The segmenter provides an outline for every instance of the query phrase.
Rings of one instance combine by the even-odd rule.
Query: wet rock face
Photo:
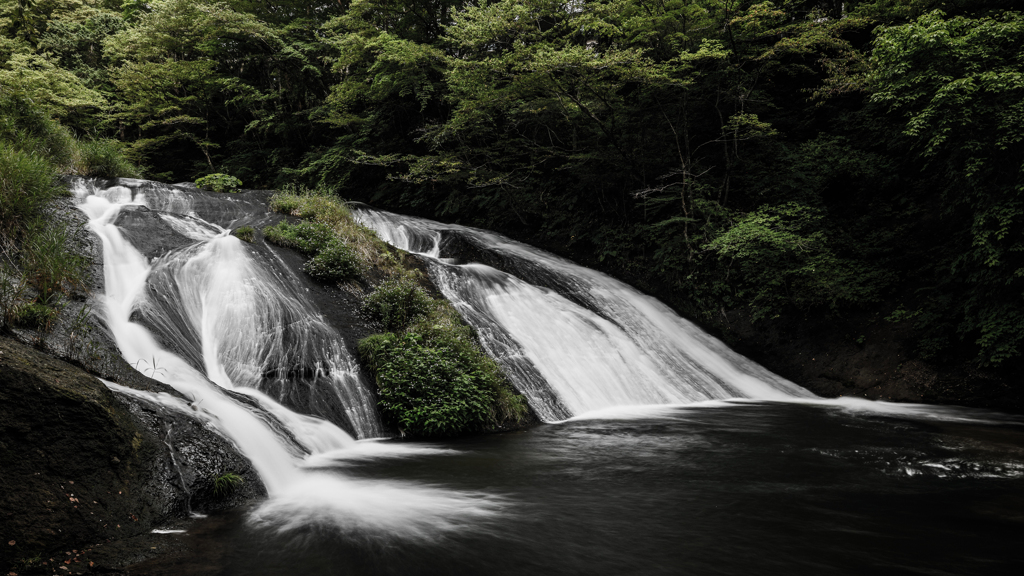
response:
[[[162,255],[171,250],[183,248],[192,244],[194,240],[188,238],[176,231],[154,211],[142,206],[124,206],[113,223],[119,227],[126,238],[144,255],[148,258],[152,258]]]
[[[190,510],[203,512],[230,507],[263,494],[265,490],[247,460],[238,455],[231,444],[185,413],[168,413],[139,400],[126,401],[109,390],[102,382],[78,368],[8,338],[0,338],[0,539],[0,568],[15,567],[31,558],[110,539],[122,539],[145,533]],[[214,494],[214,477],[229,471],[243,476],[244,482],[232,494]]]

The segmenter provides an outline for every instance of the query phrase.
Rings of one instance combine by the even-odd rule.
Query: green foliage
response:
[[[232,472],[227,472],[218,476],[213,479],[213,492],[215,496],[222,497],[228,496],[240,487],[244,482],[244,477]]]
[[[364,300],[363,309],[370,317],[379,322],[386,331],[397,331],[405,329],[414,319],[428,314],[433,309],[433,299],[411,280],[404,278],[398,278],[380,283],[375,288]]]
[[[527,412],[525,401],[512,390],[497,364],[480,349],[472,329],[464,323],[452,305],[446,301],[432,298],[407,278],[384,281],[364,300],[364,310],[390,332],[364,338],[358,345],[360,358],[374,377],[378,387],[378,406],[383,417],[410,435],[426,437],[455,435],[474,431],[490,426],[505,426],[521,422]]]
[[[214,191],[219,193],[236,192],[242,184],[240,180],[232,176],[220,173],[213,173],[197,179],[195,183],[197,187]]]
[[[29,303],[19,306],[16,310],[11,323],[17,327],[46,331],[58,313],[56,309],[48,305],[36,303]]]
[[[748,304],[754,320],[778,317],[789,305],[804,313],[818,307],[835,311],[845,305],[877,302],[880,286],[885,282],[885,275],[860,262],[836,257],[827,234],[822,228],[826,215],[821,211],[798,204],[790,203],[776,207],[766,207],[743,217],[705,246],[738,269],[742,279],[737,296]]]
[[[399,426],[405,433],[425,437],[448,436],[481,428],[487,423],[489,407],[494,400],[493,390],[457,351],[441,342],[425,344],[421,336],[414,334],[397,335],[389,334],[370,337],[360,342],[360,353],[372,367],[378,386],[378,406],[383,417]]]
[[[72,171],[75,163],[76,143],[69,130],[52,120],[44,110],[23,93],[16,92],[0,85],[0,137],[6,144],[23,152],[52,163],[54,172],[63,171]]]
[[[283,191],[274,195],[269,202],[271,209],[279,212],[312,220],[316,225],[329,227],[334,236],[350,249],[361,268],[379,270],[387,277],[397,277],[405,274],[400,259],[373,231],[356,222],[348,208],[334,193],[332,189],[324,188],[311,189],[293,186],[286,186]]]
[[[959,16],[948,18],[942,11],[932,11],[909,23],[882,29],[874,42],[873,100],[886,106],[902,123],[902,141],[922,158],[921,168],[934,174],[939,204],[951,225],[968,233],[953,236],[947,269],[965,286],[963,316],[957,330],[962,337],[974,339],[982,364],[999,364],[1024,352],[1024,144],[1024,64],[1016,47],[1024,43],[1024,13],[1008,11],[978,18]]]
[[[5,142],[0,142],[0,224],[5,234],[11,235],[24,226],[27,221],[36,217],[48,201],[56,196],[57,190],[55,169],[52,164],[41,156],[24,152]]]
[[[359,274],[360,269],[358,259],[350,247],[338,239],[332,239],[323,249],[318,252],[302,266],[304,271],[318,281],[326,283],[333,283],[354,278]]]
[[[283,246],[293,248],[312,257],[302,269],[316,280],[327,283],[333,283],[357,277],[361,269],[359,256],[352,246],[336,235],[335,228],[319,218],[313,221],[304,220],[296,224],[290,224],[283,221],[276,225],[264,228],[263,231],[268,241]],[[349,213],[329,203],[314,200],[305,204],[295,203],[294,198],[278,195],[272,199],[271,205],[275,209],[289,208],[294,211],[312,216],[325,216],[329,222],[334,217],[352,219]],[[309,208],[310,204],[319,207],[320,211],[303,211],[294,207],[301,205]]]
[[[88,261],[83,256],[68,250],[71,231],[67,225],[55,225],[35,222],[29,229],[24,238],[21,253],[21,267],[30,283],[38,292],[40,301],[44,303],[52,303],[62,294],[83,286]]]
[[[306,254],[313,255],[325,250],[334,239],[334,234],[328,225],[319,222],[303,221],[293,224],[283,221],[276,225],[265,227],[263,232],[268,241],[281,246],[295,249]]]
[[[283,192],[274,195],[269,202],[270,208],[274,211],[312,220],[334,227],[353,220],[350,211],[330,189],[308,189],[291,186],[286,186]]]
[[[109,139],[79,140],[80,158],[78,173],[85,176],[113,179],[114,178],[138,178],[141,174],[139,169],[126,158],[123,144],[117,140]]]
[[[250,226],[242,226],[232,231],[231,234],[246,242],[253,242],[255,233],[255,229]]]

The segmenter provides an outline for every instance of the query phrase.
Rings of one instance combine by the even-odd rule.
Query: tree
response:
[[[948,17],[936,10],[910,23],[883,29],[875,40],[872,61],[873,100],[882,105],[903,122],[903,139],[919,157],[923,177],[935,183],[935,197],[958,232],[948,271],[964,286],[964,311],[959,333],[976,340],[982,364],[996,364],[1020,354],[1024,335],[1024,65],[1019,48],[1024,42],[1024,14],[1012,11],[985,18]]]

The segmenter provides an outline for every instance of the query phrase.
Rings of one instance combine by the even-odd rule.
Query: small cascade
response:
[[[487,231],[356,207],[357,218],[394,246],[426,256],[433,281],[478,331],[484,347],[500,364],[543,421],[554,421],[616,406],[689,403],[728,398],[784,399],[813,398],[812,394],[738,354],[656,300],[619,281],[556,256]],[[503,271],[480,263],[457,264],[443,256],[451,245],[501,266]]]
[[[314,525],[381,538],[407,537],[428,539],[495,516],[500,501],[487,495],[452,491],[400,482],[371,483],[305,465],[307,457],[317,457],[318,466],[338,452],[350,451],[366,458],[377,452],[326,420],[295,413],[262,392],[245,386],[262,373],[261,356],[313,354],[308,349],[290,350],[305,336],[287,339],[271,325],[274,314],[295,304],[248,256],[237,238],[220,234],[151,264],[123,235],[114,222],[125,205],[150,203],[155,185],[142,194],[121,186],[99,189],[79,180],[75,190],[92,231],[103,241],[105,293],[98,298],[100,313],[126,361],[156,380],[166,383],[190,400],[134,390],[107,383],[115,391],[190,414],[221,433],[249,460],[263,481],[271,498],[252,513],[252,521],[279,532]],[[200,349],[200,366],[161,346],[154,334],[133,319],[139,309],[151,304],[151,275],[174,277],[175,282],[163,285],[165,290],[176,290],[180,295],[163,301],[180,303],[179,314],[198,343],[182,347]],[[325,372],[340,373],[346,366],[328,360],[307,364]],[[320,335],[312,345],[325,345],[320,358],[336,353]],[[290,310],[292,323],[305,329],[309,327],[297,310]],[[402,456],[404,450],[392,448],[379,451],[382,457]],[[271,311],[256,310],[258,300]],[[263,283],[270,284],[269,292],[260,292]],[[366,433],[365,421],[356,420]],[[269,340],[262,338],[269,329]]]
[[[342,345],[340,335],[296,293],[295,284],[251,256],[246,244],[231,236],[223,234],[163,256],[152,264],[144,299],[137,310],[169,342],[184,353],[216,383],[225,388],[254,388],[299,411],[348,424],[359,437],[378,437],[385,434],[375,410],[375,397],[359,375],[358,366]]]
[[[159,255],[145,268],[145,287],[130,305],[132,317],[147,326],[160,342],[223,388],[249,388],[261,391],[294,410],[332,420],[362,439],[386,435],[377,415],[373,393],[344,346],[340,335],[310,306],[301,291],[301,283],[279,262],[227,233],[238,219],[252,220],[254,215],[265,214],[267,209],[223,194],[223,199],[150,182],[128,181],[133,187],[119,186],[91,191],[83,181],[80,195],[96,195],[116,204],[151,208],[173,231],[189,240],[184,246]],[[149,366],[151,359],[143,359],[140,369],[159,370],[159,366]],[[199,216],[197,209],[221,222],[210,222]]]

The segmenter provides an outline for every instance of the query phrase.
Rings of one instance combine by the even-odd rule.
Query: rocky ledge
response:
[[[145,540],[145,535],[193,512],[204,513],[230,508],[266,493],[251,465],[229,442],[184,411],[167,410],[154,403],[113,393],[101,380],[76,367],[9,338],[0,337],[0,565],[5,573],[77,573],[112,569],[144,559],[153,549]],[[229,492],[215,490],[215,479],[230,472],[244,479]],[[95,555],[99,560],[88,560],[84,549],[94,550],[97,545],[119,550],[116,554]],[[151,380],[153,390],[167,387]]]

